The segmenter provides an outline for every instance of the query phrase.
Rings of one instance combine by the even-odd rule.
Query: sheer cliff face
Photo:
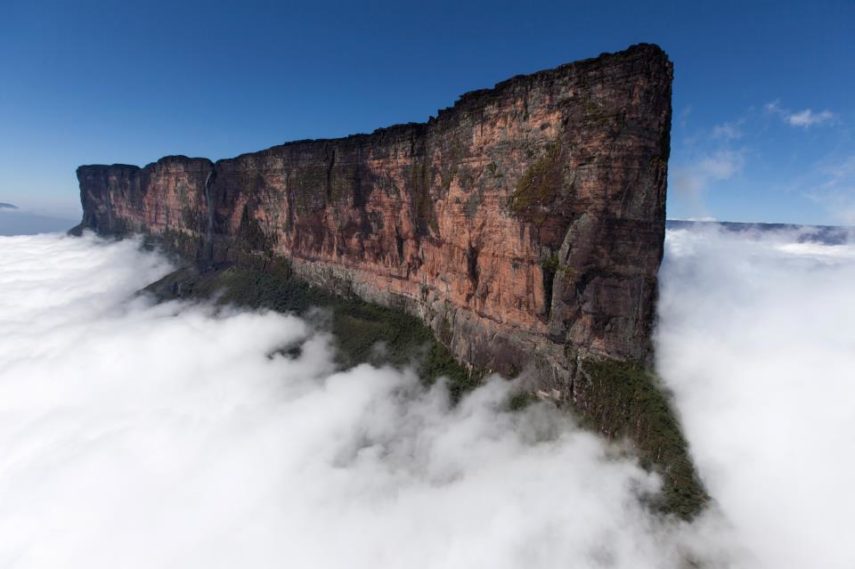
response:
[[[340,139],[296,142],[214,163],[204,159],[168,157],[142,168],[127,166],[84,166],[78,169],[84,213],[82,226],[104,234],[144,233],[205,264],[272,255],[287,258],[298,275],[312,283],[385,305],[398,306],[421,317],[464,363],[512,374],[530,364],[549,372],[540,376],[564,394],[572,390],[576,358],[594,355],[642,362],[648,357],[658,269],[663,247],[666,174],[669,144],[672,65],[656,46],[640,45],[621,52],[506,81],[492,89],[469,93],[425,124],[404,125]]]

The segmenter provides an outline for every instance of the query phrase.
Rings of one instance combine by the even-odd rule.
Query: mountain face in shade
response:
[[[549,369],[542,379],[564,396],[571,396],[577,357],[594,356],[645,363],[649,357],[657,273],[663,250],[665,193],[670,130],[672,65],[661,48],[641,44],[623,51],[504,81],[492,89],[470,92],[426,123],[401,125],[340,139],[299,141],[220,161],[171,155],[146,166],[82,166],[77,170],[84,212],[81,226],[106,235],[142,233],[203,264],[238,262],[249,257],[270,256],[286,259],[300,278],[326,289],[402,309],[421,318],[463,363],[513,375],[530,364]]]

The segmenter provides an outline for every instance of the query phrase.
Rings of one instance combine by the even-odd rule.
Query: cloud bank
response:
[[[838,568],[855,567],[855,547],[851,539],[855,495],[850,488],[855,476],[855,293],[855,247],[851,243],[832,246],[799,240],[796,233],[740,235],[710,231],[670,231],[662,283],[657,343],[659,371],[674,390],[686,432],[705,483],[750,554],[750,566],[779,569],[813,567]]]
[[[549,407],[536,405],[518,413],[506,411],[510,383],[497,377],[452,409],[442,384],[426,391],[412,372],[363,365],[344,372],[335,370],[330,338],[296,317],[264,312],[219,311],[203,304],[151,304],[147,299],[127,297],[170,269],[158,256],[138,252],[133,241],[105,244],[93,239],[40,236],[0,240],[0,438],[0,567],[372,567],[673,567],[691,544],[678,527],[649,517],[637,497],[656,490],[660,482]],[[303,346],[298,357],[283,355],[296,343]]]
[[[205,304],[153,303],[132,293],[171,269],[160,256],[140,252],[133,241],[115,243],[51,236],[0,238],[0,435],[0,567],[314,567],[677,568],[688,556],[712,567],[852,567],[846,516],[854,504],[845,484],[853,477],[852,331],[834,322],[854,322],[855,304],[846,289],[855,269],[855,253],[850,246],[826,247],[781,236],[745,241],[732,236],[675,231],[669,234],[658,338],[661,370],[676,396],[701,472],[720,507],[690,526],[654,518],[638,503],[638,496],[657,490],[658,480],[550,407],[538,404],[516,414],[505,410],[511,384],[496,377],[452,409],[442,384],[425,390],[412,372],[364,365],[345,371],[335,369],[331,338],[299,318],[274,313],[215,309]],[[299,356],[285,348],[300,344]]]

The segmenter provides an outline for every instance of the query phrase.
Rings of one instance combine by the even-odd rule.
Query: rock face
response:
[[[577,362],[590,357],[643,363],[649,359],[650,336],[665,227],[665,197],[671,111],[672,66],[664,52],[654,45],[638,45],[623,51],[504,81],[492,89],[470,92],[426,123],[401,125],[340,139],[299,141],[221,161],[171,156],[145,166],[82,166],[77,170],[84,213],[81,226],[109,236],[143,232],[202,264],[238,262],[250,256],[286,257],[297,275],[322,288],[404,310],[421,318],[463,363],[512,375],[530,368],[540,388],[561,398],[573,398]]]

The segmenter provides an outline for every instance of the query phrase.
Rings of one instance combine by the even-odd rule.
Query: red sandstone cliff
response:
[[[665,53],[653,45],[639,45],[622,52],[510,79],[490,89],[468,93],[425,124],[402,125],[341,139],[294,142],[214,163],[205,159],[167,157],[147,166],[82,166],[78,170],[84,214],[81,226],[105,234],[142,233],[158,237],[168,246],[207,264],[271,254],[288,258],[297,274],[314,284],[385,305],[400,307],[422,318],[463,362],[512,374],[530,364],[540,369],[543,383],[571,395],[576,357],[591,355],[644,362],[649,355],[657,273],[663,249],[666,179],[669,144],[672,67]]]

